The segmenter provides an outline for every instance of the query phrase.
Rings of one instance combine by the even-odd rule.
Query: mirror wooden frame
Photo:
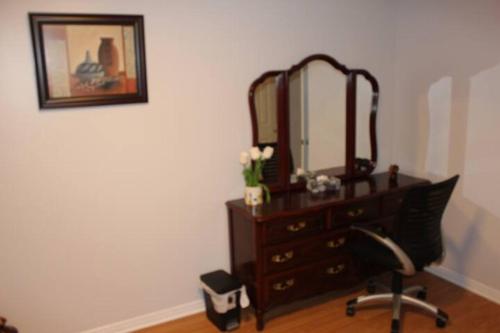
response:
[[[277,115],[277,124],[278,132],[276,153],[278,157],[277,173],[277,181],[272,183],[266,183],[272,192],[277,192],[304,188],[306,182],[290,183],[290,161],[289,107],[289,77],[294,73],[313,61],[320,60],[326,62],[346,76],[346,151],[345,166],[321,170],[321,173],[336,176],[344,180],[348,180],[368,176],[375,168],[377,161],[376,114],[378,110],[379,86],[374,76],[365,69],[350,69],[329,55],[323,54],[312,54],[286,70],[273,70],[264,73],[250,85],[248,97],[252,127],[253,146],[257,146],[259,142],[258,124],[255,100],[255,93],[260,84],[272,77],[276,77]],[[370,84],[372,88],[371,108],[369,118],[369,131],[371,155],[371,159],[356,158],[356,88],[358,76],[363,76]]]

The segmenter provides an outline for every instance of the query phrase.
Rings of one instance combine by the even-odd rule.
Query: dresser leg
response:
[[[264,330],[264,312],[260,310],[256,310],[256,328],[259,332],[260,331]]]

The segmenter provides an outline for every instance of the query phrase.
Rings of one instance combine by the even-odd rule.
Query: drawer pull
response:
[[[273,284],[273,290],[278,291],[284,291],[292,287],[295,283],[295,279],[292,279],[294,278],[286,280],[286,281]]]
[[[339,264],[336,266],[327,268],[326,273],[329,275],[336,275],[344,271],[345,267],[345,265],[343,264]]]
[[[342,237],[335,240],[331,240],[326,243],[326,245],[328,248],[332,248],[332,249],[341,247],[342,246],[345,244],[346,238],[344,237]]]
[[[290,260],[294,257],[294,251],[292,250],[287,252],[286,252],[283,254],[277,254],[272,256],[271,259],[273,263],[284,263]]]
[[[348,211],[347,215],[350,217],[358,217],[360,216],[364,213],[364,209],[362,208],[356,208],[358,209]]]
[[[294,223],[296,224],[291,224],[287,225],[286,229],[290,232],[297,232],[305,228],[307,224],[306,223],[305,221],[301,221],[303,222]]]

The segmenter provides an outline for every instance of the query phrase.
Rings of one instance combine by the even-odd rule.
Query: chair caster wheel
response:
[[[346,309],[346,315],[350,317],[353,317],[355,315],[356,311],[354,307],[350,306],[349,305]]]
[[[399,331],[400,325],[399,320],[395,320],[393,319],[391,323],[391,333],[399,333]]]
[[[436,325],[438,328],[442,328],[446,327],[447,323],[447,321],[440,318],[437,318],[436,321]]]
[[[421,300],[426,300],[427,293],[424,289],[424,291],[419,291],[416,295],[417,298]]]
[[[440,310],[438,310],[438,312],[436,320],[436,325],[438,328],[442,328],[446,327],[448,320],[448,315],[442,311]]]

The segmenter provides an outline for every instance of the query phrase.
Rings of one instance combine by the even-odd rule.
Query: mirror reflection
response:
[[[316,171],[336,167],[341,167],[345,166],[346,150],[346,78],[344,74],[333,67],[328,63],[320,60],[316,60],[309,63],[305,66],[291,74],[289,78],[289,117],[290,147],[293,173],[291,177],[292,182],[298,180],[295,171],[299,168],[308,171]]]
[[[260,84],[255,91],[255,105],[258,127],[258,144],[268,144],[277,142],[278,127],[277,126],[277,100],[276,77],[270,77]]]
[[[270,146],[274,148],[274,153],[270,160],[267,161],[264,169],[263,170],[263,180],[267,183],[272,183],[277,181],[279,176],[278,171],[278,119],[277,86],[277,77],[269,77],[256,87],[254,95],[255,110],[256,112],[258,146],[262,149],[266,146]]]
[[[358,75],[356,82],[356,158],[363,160],[371,160],[370,126],[370,115],[371,113],[373,92],[371,83],[362,75]]]
[[[362,170],[370,163],[372,156],[371,152],[370,129],[370,116],[372,109],[372,104],[373,92],[371,83],[362,75],[358,75],[356,78],[356,165],[357,170]]]

